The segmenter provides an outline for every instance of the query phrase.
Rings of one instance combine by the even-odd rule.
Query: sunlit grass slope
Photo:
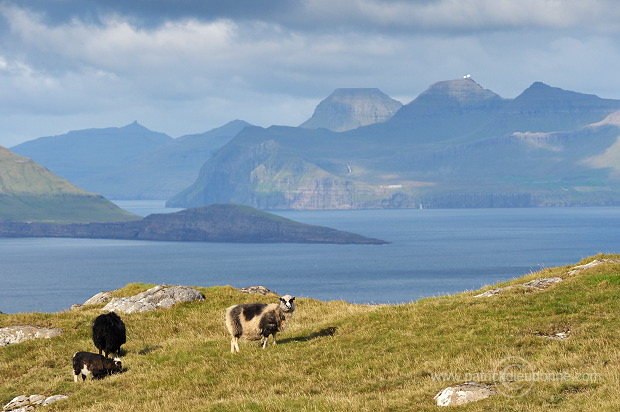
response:
[[[519,383],[513,393],[504,391],[488,399],[458,407],[461,411],[617,410],[620,403],[620,298],[620,263],[606,263],[570,275],[572,266],[549,268],[497,286],[515,285],[539,278],[559,276],[565,279],[547,289],[532,291],[517,286],[494,297],[474,298],[479,291],[426,299],[414,303],[398,305],[355,305],[339,301],[323,302],[308,298],[298,298],[296,313],[287,331],[281,334],[278,345],[260,349],[255,342],[242,343],[240,354],[230,354],[229,337],[224,325],[224,310],[231,304],[256,301],[272,302],[274,297],[244,294],[233,288],[224,286],[201,288],[207,300],[149,313],[123,315],[129,334],[122,359],[127,371],[101,380],[73,383],[70,363],[72,354],[80,350],[95,351],[90,338],[90,323],[100,312],[101,306],[50,314],[37,313],[0,315],[0,327],[25,324],[64,328],[65,334],[50,340],[29,341],[0,348],[0,401],[3,405],[19,394],[66,394],[70,397],[45,408],[50,411],[171,411],[215,410],[298,411],[336,411],[439,410],[432,397],[444,387],[474,379],[493,385],[493,373],[507,358],[525,361],[536,374],[524,389]],[[130,296],[147,289],[149,285],[131,284],[117,293]],[[567,340],[556,340],[541,336],[570,331]],[[619,259],[620,255],[600,255],[580,261],[581,265],[600,258]],[[294,289],[279,292],[295,294]]]
[[[60,223],[116,222],[141,219],[140,217],[121,209],[113,203],[99,195],[85,191],[51,172],[46,168],[27,158],[19,156],[0,146],[0,220],[53,222]]]

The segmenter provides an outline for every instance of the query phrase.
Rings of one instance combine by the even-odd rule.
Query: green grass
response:
[[[107,222],[116,222],[138,220],[143,218],[120,208],[110,201],[98,195],[75,195],[71,194],[53,195],[0,195],[0,220],[5,220],[21,222],[41,222],[65,224],[74,223]]]
[[[458,408],[464,411],[616,410],[620,402],[620,361],[618,357],[620,321],[620,264],[607,263],[568,277],[571,266],[550,268],[493,287],[520,284],[540,277],[563,276],[565,280],[546,290],[530,292],[518,287],[491,298],[473,298],[480,291],[420,300],[415,303],[396,305],[355,305],[340,301],[325,302],[298,297],[296,313],[287,331],[279,336],[279,345],[260,349],[256,342],[242,342],[240,354],[230,354],[229,337],[224,325],[224,309],[231,304],[254,301],[273,302],[273,297],[244,294],[228,286],[201,288],[207,300],[149,313],[122,315],[129,332],[123,360],[126,371],[100,381],[72,382],[71,355],[78,350],[95,351],[90,338],[90,325],[102,306],[51,314],[31,313],[0,316],[0,327],[24,324],[61,327],[66,333],[50,340],[29,341],[0,348],[0,401],[3,405],[19,394],[68,394],[70,398],[49,406],[45,410],[222,411],[356,411],[439,410],[432,397],[442,388],[472,379],[491,384],[498,364],[511,357],[525,360],[536,376],[529,391],[497,396]],[[130,284],[116,295],[134,295],[152,285]],[[570,330],[570,338],[560,341],[539,336]],[[580,261],[581,265],[598,257],[620,259],[620,255],[597,256]]]

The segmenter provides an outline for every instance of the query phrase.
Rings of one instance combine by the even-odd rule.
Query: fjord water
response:
[[[340,299],[357,303],[397,303],[414,301],[423,297],[455,293],[514,278],[545,267],[573,264],[590,254],[620,252],[620,207],[601,208],[485,209],[313,211],[281,211],[279,215],[306,223],[327,226],[389,241],[388,245],[243,244],[74,239],[16,239],[0,238],[0,311],[7,313],[38,311],[49,312],[65,310],[75,303],[81,303],[100,291],[116,289],[132,282],[179,284],[197,286],[230,285],[237,287],[263,285],[279,293],[328,300]],[[116,201],[121,207],[141,215],[174,211],[152,201]]]

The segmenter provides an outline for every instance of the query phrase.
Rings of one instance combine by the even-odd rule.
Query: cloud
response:
[[[4,0],[0,5],[0,103],[3,116],[0,120],[0,145],[80,128],[122,125],[137,119],[147,127],[175,136],[203,132],[237,118],[262,126],[277,124],[297,125],[310,117],[317,103],[338,87],[377,87],[406,104],[434,82],[471,73],[481,85],[505,97],[514,97],[536,80],[560,87],[615,98],[609,91],[620,90],[614,69],[620,61],[619,27],[620,7],[614,0],[410,0],[273,0],[268,2],[215,0],[105,0]]]

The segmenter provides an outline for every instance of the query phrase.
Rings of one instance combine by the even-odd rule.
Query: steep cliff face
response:
[[[376,88],[343,88],[337,89],[317,106],[313,115],[310,119],[300,125],[300,127],[312,129],[323,128],[339,132],[353,129],[371,124],[384,122],[390,118],[402,107],[402,103],[391,98]]]
[[[248,204],[247,199],[249,192],[249,177],[253,170],[268,159],[279,147],[278,143],[270,139],[265,141],[251,142],[243,142],[238,145],[233,145],[220,151],[203,165],[196,181],[189,187],[167,201],[166,206],[171,207],[195,207],[218,203],[231,203]],[[256,128],[259,132],[259,139],[263,134],[261,128]]]
[[[304,209],[308,210],[415,207],[419,206],[410,191],[398,185],[367,184],[348,175],[347,162],[338,162],[341,166],[338,171],[329,171],[287,150],[282,150],[282,143],[270,140],[253,144],[246,140],[237,145],[230,145],[204,165],[196,182],[189,188],[167,202],[167,207],[196,207],[215,203],[230,202],[247,205],[261,209]],[[259,136],[267,131],[257,130]]]

